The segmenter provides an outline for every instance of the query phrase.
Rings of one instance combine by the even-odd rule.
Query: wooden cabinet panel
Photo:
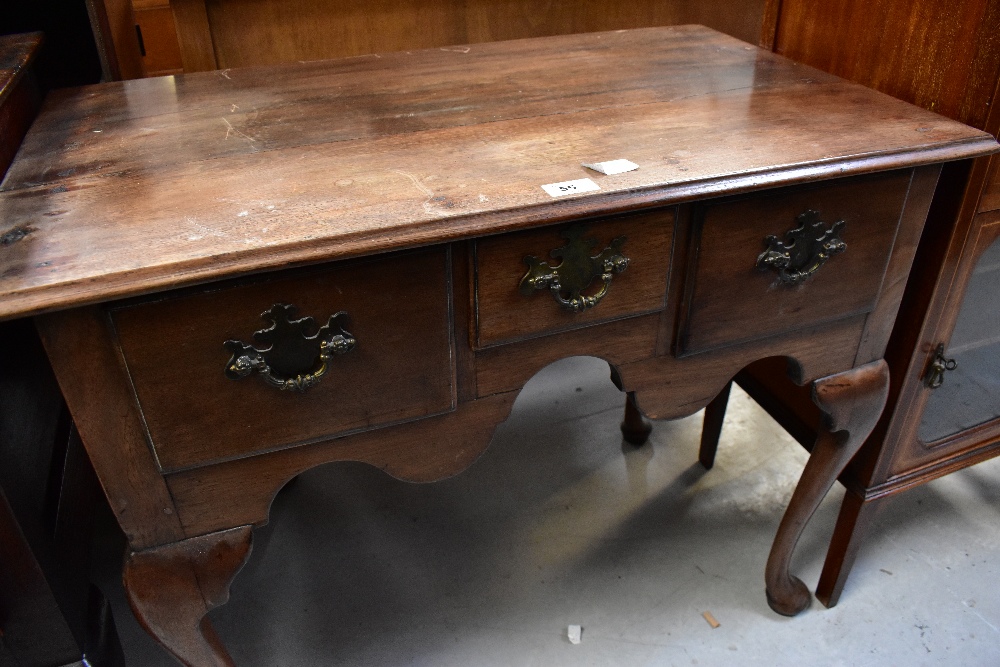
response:
[[[142,63],[145,76],[155,76],[183,72],[183,65],[177,39],[173,16],[169,5],[158,7],[140,8],[137,2],[132,2],[136,24],[141,36]]]
[[[890,476],[904,476],[919,473],[921,467],[937,466],[954,469],[963,466],[962,456],[974,461],[978,450],[989,450],[1000,435],[1000,420],[998,414],[997,390],[1000,385],[1000,344],[999,311],[997,307],[1000,273],[1000,211],[993,211],[976,216],[978,232],[966,250],[966,261],[970,263],[968,282],[953,294],[958,317],[945,347],[945,356],[957,361],[957,368],[944,374],[941,386],[935,389],[926,387],[927,365],[917,367],[920,389],[913,401],[910,414],[920,417],[902,424],[903,436],[898,439],[890,464]],[[928,350],[928,364],[938,338],[922,342],[918,349]]]
[[[953,2],[949,0],[923,0],[919,2],[835,0],[816,2],[812,0],[782,0],[774,51],[790,58],[859,83],[979,128],[984,128],[990,107],[988,101],[993,93],[1000,67],[1000,4],[994,0],[973,0],[969,2]]]
[[[662,209],[653,212],[572,226],[565,225],[480,241],[476,243],[476,315],[479,346],[484,346],[661,310],[665,300],[674,218],[674,209]],[[558,266],[575,252],[573,248],[587,247],[586,256],[596,256],[611,245],[613,239],[622,237],[621,254],[628,258],[628,267],[622,273],[613,273],[610,285],[603,299],[591,308],[578,312],[566,309],[557,302],[547,288],[523,293],[518,289],[528,271],[527,256]],[[581,294],[593,296],[601,290],[603,283],[599,276]],[[583,245],[572,243],[574,231],[582,233]],[[563,289],[563,298],[569,298],[568,291]]]
[[[306,60],[533,37],[685,23],[704,24],[755,44],[760,32],[765,0],[750,0],[735,6],[727,2],[628,0],[612,3],[595,0],[540,4],[529,0],[513,0],[501,3],[490,0],[381,0],[373,3],[365,0],[211,0],[205,2],[211,39],[220,68]],[[193,40],[199,32],[193,23],[189,32],[184,24],[178,26],[182,45],[188,33]]]
[[[805,327],[871,311],[880,288],[910,181],[910,171],[906,171],[754,196],[707,203],[696,208],[687,279],[684,312],[677,347],[678,354],[685,355],[767,336],[787,329],[793,320],[796,327]],[[795,284],[784,284],[774,270],[757,268],[759,255],[768,247],[765,239],[771,235],[787,243],[786,232],[800,226],[805,218],[798,217],[811,210],[817,212],[825,230],[838,221],[844,221],[841,237],[848,248],[831,258],[812,275]]]
[[[351,264],[298,277],[268,281],[115,309],[112,315],[126,363],[161,468],[176,470],[448,411],[453,405],[446,253],[439,250]],[[312,316],[319,327],[340,310],[348,314],[343,327],[357,340],[353,351],[332,357],[326,374],[317,385],[302,392],[278,390],[253,375],[234,381],[224,374],[231,353],[222,345],[230,339],[254,344],[253,333],[267,327],[260,314],[278,303],[294,305],[298,317]],[[259,350],[267,347],[263,340],[255,342]]]

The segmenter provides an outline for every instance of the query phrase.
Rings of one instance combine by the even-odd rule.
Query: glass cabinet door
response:
[[[955,362],[954,370],[947,371],[940,386],[932,390],[925,408],[918,433],[919,440],[929,444],[1000,417],[1000,239],[994,241],[978,261],[965,294],[950,343],[943,356]]]

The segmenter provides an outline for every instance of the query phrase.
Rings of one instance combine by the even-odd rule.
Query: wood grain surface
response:
[[[765,0],[742,0],[738,4],[723,0],[621,0],[611,3],[600,0],[579,0],[541,3],[529,0],[297,0],[174,0],[170,4],[201,4],[208,15],[200,34],[210,34],[219,67],[238,67],[329,58],[543,36],[690,23],[706,25],[754,44],[761,30]],[[179,41],[198,40],[198,22],[178,23]]]
[[[774,50],[790,58],[860,83],[982,129],[990,109],[989,103],[1000,72],[1000,4],[994,0],[900,2],[896,0],[829,0],[825,2],[806,0],[782,0]]]
[[[702,27],[688,26],[536,39],[272,68],[233,70],[94,86],[50,96],[0,191],[0,220],[24,232],[18,242],[0,248],[0,317],[6,318],[205,281],[219,277],[509,230],[580,215],[617,212],[714,194],[987,154],[997,146],[988,135],[780,58]],[[578,197],[552,199],[539,186],[590,175],[602,190]],[[587,173],[580,163],[628,157],[641,168],[612,177]]]
[[[110,323],[104,310],[96,307],[71,310],[35,319],[37,326],[66,402],[112,509],[131,546],[138,549],[183,538],[174,503],[148,445],[146,428],[139,408],[130,389],[121,353],[113,341]]]

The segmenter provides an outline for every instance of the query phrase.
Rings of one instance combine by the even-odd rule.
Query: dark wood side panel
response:
[[[979,212],[986,212],[1000,209],[1000,159],[993,157],[991,160],[990,171],[987,180],[987,184],[980,200]]]
[[[68,663],[81,657],[76,641],[66,624],[40,563],[36,559],[1,488],[0,489],[0,601],[0,665],[27,666]]]
[[[113,511],[132,546],[138,548],[169,542],[183,537],[172,498],[159,471],[145,436],[145,429],[133,396],[129,391],[124,363],[113,341],[111,326],[103,310],[95,307],[58,313],[35,319],[63,394]]]
[[[876,305],[869,316],[856,359],[856,364],[861,365],[884,357],[888,341],[897,315],[928,213],[941,172],[940,164],[914,170],[893,247],[891,259],[887,268]]]

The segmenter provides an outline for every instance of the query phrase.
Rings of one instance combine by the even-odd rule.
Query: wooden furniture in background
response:
[[[0,214],[19,238],[0,250],[0,318],[35,317],[65,398],[130,547],[124,577],[133,608],[149,631],[187,665],[231,664],[204,614],[225,601],[229,582],[250,551],[252,526],[266,523],[270,501],[285,482],[312,466],[333,461],[364,460],[402,479],[430,481],[458,473],[480,456],[525,382],[544,366],[568,355],[592,355],[609,361],[616,384],[651,418],[677,418],[702,409],[738,370],[759,359],[780,356],[828,417],[778,531],[765,573],[769,603],[779,613],[794,614],[809,604],[808,590],[788,569],[802,527],[877,419],[888,389],[883,353],[942,163],[984,155],[998,148],[990,136],[696,25],[546,38],[116,83],[51,94],[0,194]],[[628,157],[639,169],[604,177],[581,164]],[[786,259],[781,241],[798,226],[809,253]],[[575,181],[578,193],[554,198],[540,186]]]
[[[132,6],[136,24],[137,37],[140,41],[140,49],[144,76],[156,76],[182,73],[184,69],[175,23],[169,0],[132,0]]]
[[[6,352],[0,360],[0,667],[45,667],[74,664],[85,658],[96,667],[121,664],[121,656],[106,601],[88,581],[89,541],[92,516],[100,501],[98,484],[80,443],[70,426],[66,409],[38,338],[27,320],[0,323],[0,346]],[[0,36],[0,180],[5,174],[43,100],[32,68],[42,42],[41,34]],[[17,230],[14,234],[0,233],[0,251],[19,241]],[[7,231],[6,219],[0,219],[0,230]]]
[[[42,94],[32,70],[32,66],[42,42],[42,36],[39,32],[32,34],[0,36],[0,181],[6,172],[42,103]]]
[[[130,0],[88,0],[107,18],[105,31],[116,37],[105,41],[108,60],[122,63],[116,79],[340,57],[555,35],[680,24],[702,24],[751,43],[756,43],[764,25],[773,25],[778,0],[752,0],[736,3],[726,0],[623,0],[613,3],[584,0],[540,4],[531,0],[516,0],[499,3],[494,0],[275,0]]]
[[[888,496],[1000,454],[1000,266],[1000,178],[997,157],[982,157],[970,164],[945,167],[886,355],[891,379],[888,406],[880,422],[843,479],[847,492],[816,594],[828,606],[836,605],[868,527],[883,500]],[[958,4],[941,0],[920,2],[841,0],[823,3],[783,0],[773,44],[775,52],[874,88],[998,135],[1000,118],[996,103],[1000,89],[1000,2],[985,0]],[[821,416],[801,390],[781,380],[772,361],[750,367],[736,380],[799,440],[808,446],[814,441]],[[710,406],[702,458],[710,463],[719,438],[715,427],[726,407],[724,394]],[[934,379],[934,363],[956,359],[958,368]]]

